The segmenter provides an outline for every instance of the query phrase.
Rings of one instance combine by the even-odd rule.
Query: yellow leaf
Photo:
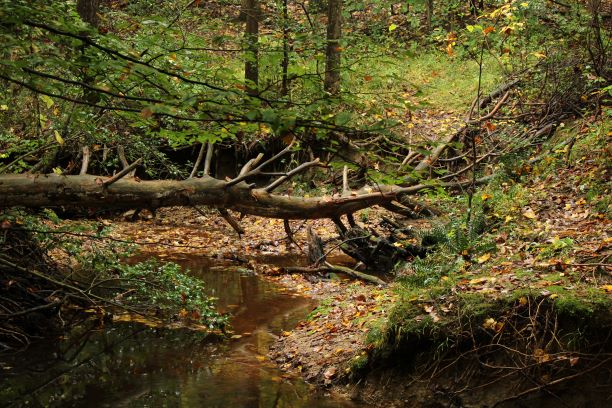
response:
[[[524,296],[523,296],[519,298],[519,304],[524,305],[526,305],[528,302],[527,298]]]
[[[489,280],[485,277],[481,277],[479,278],[475,278],[470,280],[469,283],[470,285],[481,284],[485,283]]]
[[[281,335],[284,337],[287,337],[291,335],[291,332],[287,331],[282,331]]]
[[[63,174],[62,173],[62,169],[60,167],[57,167],[53,168],[53,173],[59,175]]]
[[[46,104],[47,108],[51,108],[54,104],[54,102],[49,96],[45,95],[41,95],[40,98],[45,104]]]
[[[487,318],[483,324],[483,327],[486,329],[495,329],[496,326],[498,322],[494,319],[492,318]]]
[[[528,209],[522,213],[523,216],[529,219],[536,219],[537,217],[533,210],[529,208],[530,209]]]
[[[392,244],[396,247],[403,247],[402,243],[398,242],[394,242],[396,243]]]
[[[477,258],[478,263],[482,264],[489,260],[491,258],[491,254],[489,253],[487,253]]]
[[[0,111],[5,111],[9,109],[7,105],[3,104],[4,105],[0,105]]]
[[[488,200],[492,198],[492,195],[485,193],[484,192],[481,196],[482,201],[484,201]]]
[[[395,24],[391,24],[388,28],[389,32],[391,32],[397,29],[399,27]]]
[[[612,293],[612,285],[603,285],[601,288],[603,289],[608,293]]]
[[[508,216],[505,217],[505,223],[511,222],[510,221],[514,218],[512,217],[508,215]]]
[[[56,130],[54,130],[54,134],[55,138],[59,145],[63,146],[65,142],[63,138],[61,137],[60,133]]]

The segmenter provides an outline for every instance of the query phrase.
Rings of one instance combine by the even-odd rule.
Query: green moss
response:
[[[555,308],[561,316],[578,317],[588,319],[598,318],[601,315],[609,315],[612,310],[612,299],[602,291],[596,288],[588,288],[583,295],[572,291],[568,291],[556,286],[551,286],[546,289],[558,295],[554,300]]]
[[[350,367],[349,367],[351,372],[357,372],[361,371],[368,366],[369,359],[367,355],[368,354],[363,353],[356,356],[351,359],[350,363]]]
[[[332,299],[323,299],[315,309],[311,311],[307,317],[307,320],[312,320],[317,316],[325,316],[329,314],[332,309]]]
[[[459,296],[459,314],[469,319],[479,319],[489,317],[496,308],[496,304],[487,295],[479,293],[471,293],[461,293]]]

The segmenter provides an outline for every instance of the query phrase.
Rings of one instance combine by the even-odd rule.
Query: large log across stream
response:
[[[172,180],[142,181],[131,178],[123,178],[109,185],[105,184],[106,177],[86,175],[71,175],[67,176],[50,174],[48,175],[0,175],[0,208],[19,206],[35,208],[45,207],[76,206],[92,208],[122,209],[127,208],[155,208],[171,206],[182,206],[203,205],[234,210],[247,214],[271,218],[288,219],[311,219],[334,218],[375,205],[387,205],[394,201],[400,202],[405,201],[402,196],[416,193],[430,186],[419,184],[409,187],[377,186],[375,192],[371,187],[356,191],[347,196],[295,197],[269,193],[263,188],[253,188],[245,182],[234,184],[207,176],[178,181]]]

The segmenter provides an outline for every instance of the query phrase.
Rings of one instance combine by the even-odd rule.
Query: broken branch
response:
[[[267,192],[270,193],[275,189],[287,181],[295,175],[313,166],[321,165],[318,157],[313,161],[304,163],[300,165],[275,181],[263,189]]]
[[[126,167],[121,171],[110,178],[104,181],[102,184],[104,187],[108,187],[127,175],[133,170],[142,162],[142,158],[140,158],[130,165]]]

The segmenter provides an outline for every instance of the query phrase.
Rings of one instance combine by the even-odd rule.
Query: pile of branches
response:
[[[0,348],[8,348],[15,344],[26,345],[34,339],[45,337],[61,329],[62,319],[55,319],[62,305],[68,302],[84,304],[85,299],[81,290],[66,281],[55,262],[53,262],[31,233],[21,229],[10,228],[3,223],[0,242]]]

